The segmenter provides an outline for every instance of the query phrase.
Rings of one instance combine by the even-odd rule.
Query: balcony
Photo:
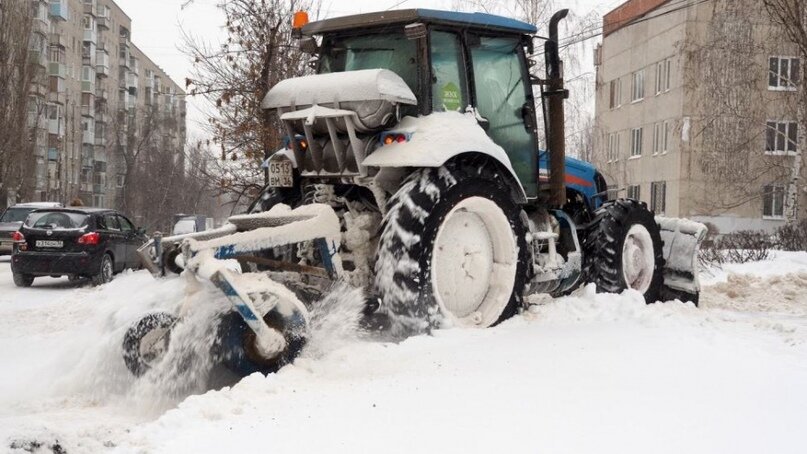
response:
[[[66,91],[49,91],[47,99],[50,104],[56,104],[65,105],[66,101]]]
[[[33,22],[33,32],[46,37],[49,35],[49,22],[40,19],[36,17]]]
[[[82,93],[89,93],[94,94],[95,92],[95,82],[93,81],[83,81],[81,82],[82,88]]]
[[[91,146],[95,144],[95,134],[93,130],[87,130],[82,132],[82,144]]]
[[[95,0],[84,0],[84,3],[83,8],[84,14],[88,14],[92,16],[97,16],[98,14],[98,8],[96,3]]]
[[[96,73],[98,76],[109,77],[110,67],[109,55],[106,50],[98,50],[96,53]]]
[[[96,95],[96,101],[99,103],[107,104],[106,103],[108,100],[108,92],[106,89],[102,89],[99,87],[101,86],[97,87],[95,95]]]
[[[104,194],[105,192],[102,184],[94,184],[93,187],[94,193],[97,194]]]
[[[70,19],[69,8],[69,0],[50,0],[50,8],[49,13],[51,18],[62,21],[66,21]]]
[[[109,30],[110,26],[110,21],[109,17],[99,16],[96,21],[99,32],[101,32]]]
[[[64,35],[57,33],[51,33],[49,36],[49,44],[52,46],[56,46],[65,49],[67,44],[67,41]]]
[[[64,133],[62,126],[62,121],[61,117],[56,119],[48,119],[48,133],[54,135],[61,137],[63,137]]]
[[[33,64],[42,68],[48,68],[48,62],[49,64],[47,53],[39,50],[29,50],[29,61]]]
[[[97,43],[97,31],[94,29],[85,29],[84,32],[84,36],[83,41],[86,42],[90,42],[94,44]]]
[[[54,148],[49,148],[48,151],[48,160],[51,161],[58,161],[59,155],[58,149]]]
[[[94,154],[94,158],[96,162],[96,167],[98,171],[105,172],[107,171],[107,155],[106,150],[100,150],[96,148]],[[95,138],[98,139],[98,137]]]
[[[82,116],[87,117],[94,117],[95,115],[95,108],[94,104],[91,104],[87,105],[82,105],[81,108],[81,112]]]
[[[66,79],[66,65],[61,63],[55,62],[49,62],[49,70],[48,74],[62,79]]]

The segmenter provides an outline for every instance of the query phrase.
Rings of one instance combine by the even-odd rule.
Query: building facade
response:
[[[769,19],[761,3],[751,0],[629,0],[603,17],[604,38],[595,55],[597,64],[595,162],[620,194],[645,201],[657,213],[712,223],[720,233],[751,229],[773,230],[785,222],[787,192],[800,151],[804,148],[804,112],[799,110],[802,65],[796,48]],[[807,207],[804,181],[807,174],[801,166],[798,203],[800,218]]]
[[[145,144],[176,150],[176,159],[182,162],[186,131],[185,93],[158,66],[132,43],[132,20],[111,0],[31,0],[35,9],[31,57],[41,69],[36,76],[29,99],[29,123],[35,139],[34,156],[36,171],[35,200],[69,201],[79,196],[86,205],[109,207],[118,205],[125,182],[131,147],[141,147]]]

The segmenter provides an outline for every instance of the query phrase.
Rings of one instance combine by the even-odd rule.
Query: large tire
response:
[[[445,324],[480,327],[492,326],[514,315],[520,306],[529,268],[525,218],[520,207],[514,200],[511,189],[496,168],[483,159],[449,163],[442,167],[417,170],[404,180],[397,193],[390,199],[383,223],[375,268],[375,288],[381,299],[379,313],[388,316],[393,337],[400,338],[429,331]]]
[[[101,261],[100,267],[97,273],[91,276],[91,281],[93,286],[99,286],[109,282],[113,279],[114,271],[114,263],[111,255],[105,253]]]
[[[584,243],[584,281],[596,284],[598,292],[619,293],[631,287],[642,293],[647,303],[654,303],[660,299],[663,285],[663,268],[664,262],[661,236],[653,215],[647,208],[645,203],[627,199],[608,202],[596,211],[594,225],[588,233]]]
[[[27,288],[32,286],[34,279],[34,277],[30,275],[17,273],[13,273],[13,278],[14,284],[18,287]]]
[[[173,315],[163,312],[148,314],[127,330],[122,347],[125,364],[132,374],[138,377],[142,375],[166,353],[170,342],[170,332],[177,320]]]

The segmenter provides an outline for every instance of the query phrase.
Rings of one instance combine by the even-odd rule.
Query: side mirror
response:
[[[308,37],[302,38],[299,42],[299,48],[305,53],[311,55],[316,55],[319,51],[319,47],[314,37]]]

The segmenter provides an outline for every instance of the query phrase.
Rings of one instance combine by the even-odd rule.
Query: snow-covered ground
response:
[[[445,330],[397,344],[367,342],[356,338],[343,314],[333,308],[324,310],[310,347],[296,363],[271,376],[254,375],[221,390],[204,392],[196,379],[203,360],[136,381],[128,375],[119,354],[126,326],[148,310],[174,307],[182,298],[182,280],[155,281],[145,272],[129,273],[100,288],[72,287],[64,280],[38,279],[30,290],[14,288],[6,256],[0,263],[0,452],[281,452],[381,452],[718,453],[807,453],[807,253],[781,253],[768,262],[730,266],[703,276],[702,308],[676,302],[646,306],[637,294],[596,295],[588,288],[571,297],[538,302],[530,311],[489,330]],[[356,296],[344,291],[332,296],[330,305],[356,306]]]

